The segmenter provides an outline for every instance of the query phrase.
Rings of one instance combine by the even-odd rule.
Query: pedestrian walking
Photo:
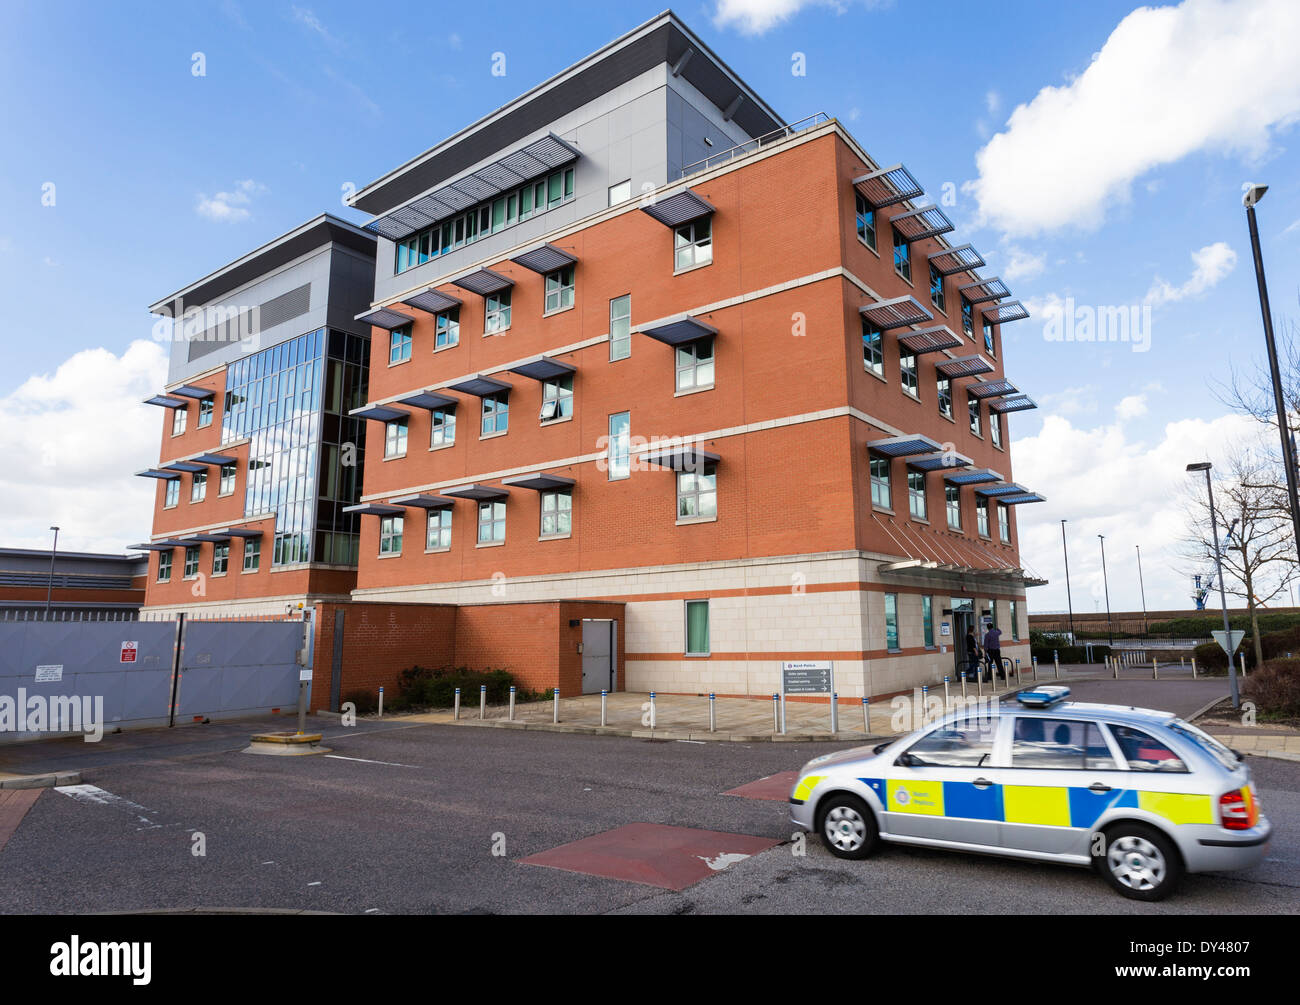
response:
[[[995,625],[991,625],[986,633],[984,641],[984,648],[990,671],[987,680],[991,682],[995,674],[1005,680],[1005,671],[1001,661],[1000,642],[1001,632]]]
[[[966,663],[964,674],[972,674],[979,676],[981,664],[979,645],[975,630],[973,626],[968,629],[965,639]]]

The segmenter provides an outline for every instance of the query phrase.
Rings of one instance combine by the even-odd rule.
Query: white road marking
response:
[[[679,739],[675,742],[689,743],[698,744],[704,744],[706,741],[698,741],[686,739]]]
[[[309,886],[317,886],[322,885],[322,881],[315,881],[307,884]]]
[[[700,855],[694,856],[705,862],[712,871],[721,871],[738,862],[747,859],[751,855],[740,853],[722,853],[714,858],[710,858],[706,856]]]
[[[396,766],[412,768],[418,768],[420,766],[384,761],[350,757],[334,754],[323,755],[328,758],[348,760],[356,762],[377,764],[391,766]]]
[[[106,806],[136,817],[139,822],[151,828],[164,826],[147,815],[155,812],[139,804],[90,784],[73,785],[56,787],[56,790],[82,803]]]

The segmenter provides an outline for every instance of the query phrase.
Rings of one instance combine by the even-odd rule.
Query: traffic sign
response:
[[[833,663],[829,661],[795,661],[782,663],[783,677],[783,692],[788,695],[793,694],[831,694],[833,687]]]
[[[1245,634],[1243,630],[1232,630],[1226,633],[1223,631],[1213,631],[1212,635],[1227,655],[1231,656],[1236,650],[1240,644]]]

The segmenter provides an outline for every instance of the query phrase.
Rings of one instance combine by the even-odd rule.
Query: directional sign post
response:
[[[827,694],[833,706],[835,699],[833,661],[788,661],[782,663],[782,694],[781,699],[782,729],[784,733],[785,719],[785,698],[787,694],[800,695]],[[832,725],[834,726],[834,711],[832,707]]]

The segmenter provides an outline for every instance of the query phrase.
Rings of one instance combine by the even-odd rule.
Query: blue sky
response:
[[[1013,3],[893,1],[711,0],[674,9],[788,121],[819,111],[838,117],[880,163],[903,161],[937,201],[948,183],[957,238],[972,241],[1037,316],[1006,327],[1008,374],[1044,407],[1011,418],[1016,478],[1049,496],[1048,504],[1021,508],[1022,557],[1053,584],[1030,595],[1033,608],[1064,608],[1058,520],[1070,519],[1075,609],[1091,609],[1102,595],[1095,534],[1106,533],[1112,607],[1138,606],[1132,546],[1142,544],[1149,607],[1186,606],[1185,564],[1177,555],[1184,462],[1225,451],[1248,433],[1206,384],[1232,360],[1248,366],[1262,357],[1262,337],[1240,189],[1246,179],[1273,185],[1258,211],[1276,316],[1299,317],[1300,167],[1292,124],[1300,111],[1300,76],[1293,69],[1300,31],[1286,3],[1195,0],[1133,15],[1132,3]],[[15,306],[4,326],[8,366],[0,377],[0,416],[12,430],[0,456],[9,515],[1,537],[10,545],[42,546],[49,522],[62,522],[69,546],[117,550],[148,535],[150,488],[128,474],[156,457],[159,415],[133,403],[161,384],[160,351],[150,340],[149,303],[324,210],[364,223],[340,203],[344,185],[363,185],[659,11],[659,4],[383,3],[19,3],[7,4],[0,72],[0,149],[0,293]],[[1060,343],[1044,338],[1044,318],[1068,297],[1080,306],[1152,306],[1149,352],[1123,344]],[[506,76],[490,74],[495,51],[506,53]],[[795,53],[805,54],[806,76],[791,73]]]

